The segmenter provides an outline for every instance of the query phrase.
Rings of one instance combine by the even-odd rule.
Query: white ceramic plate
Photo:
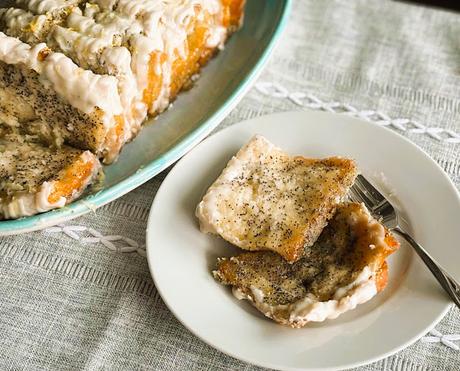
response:
[[[279,369],[336,369],[352,367],[376,361],[400,350],[418,339],[440,320],[449,308],[450,301],[415,254],[405,245],[389,259],[390,271],[389,286],[371,301],[336,319],[295,330],[278,325],[262,316],[246,301],[238,301],[233,297],[229,288],[216,283],[210,273],[218,257],[231,255],[239,251],[217,237],[200,233],[194,210],[204,193],[221,171],[233,154],[255,134],[261,134],[289,153],[315,157],[338,155],[355,158],[363,174],[379,184],[382,178],[375,175],[383,172],[387,180],[397,195],[397,201],[403,209],[413,235],[455,278],[460,279],[460,250],[457,245],[460,240],[460,197],[447,175],[423,152],[413,144],[392,131],[364,121],[342,115],[305,111],[276,114],[258,118],[237,124],[209,138],[196,147],[173,168],[159,190],[152,207],[148,224],[147,239],[148,262],[157,288],[168,307],[187,328],[211,346],[237,358],[257,365]]]

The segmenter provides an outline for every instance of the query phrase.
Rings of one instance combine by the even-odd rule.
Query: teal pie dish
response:
[[[244,27],[232,36],[225,48],[203,69],[200,77],[193,89],[180,94],[173,107],[154,120],[147,121],[139,135],[130,143],[125,146],[117,162],[104,168],[105,178],[101,187],[68,205],[63,208],[28,217],[0,222],[0,236],[18,234],[46,228],[83,215],[120,197],[149,180],[179,159],[212,131],[238,103],[253,84],[267,62],[286,25],[292,0],[247,0]]]

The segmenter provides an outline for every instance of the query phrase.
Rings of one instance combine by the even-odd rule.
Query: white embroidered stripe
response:
[[[95,229],[83,226],[73,225],[68,226],[64,225],[57,225],[57,226],[49,228],[44,231],[46,233],[63,233],[69,237],[80,242],[90,244],[101,244],[110,250],[125,253],[132,253],[134,252],[144,257],[146,256],[145,247],[146,246],[138,244],[138,242],[126,237],[118,235],[104,235]]]
[[[442,142],[460,144],[460,134],[448,129],[444,129],[439,127],[429,127],[416,121],[405,118],[398,118],[394,119],[382,112],[371,110],[359,110],[351,105],[338,102],[325,102],[320,99],[311,93],[295,92],[290,92],[280,84],[267,82],[261,82],[256,84],[255,88],[261,93],[279,99],[287,99],[299,106],[308,108],[349,115],[373,122],[383,126],[388,126],[402,131],[411,133],[424,134]]]
[[[459,341],[460,339],[460,335],[452,334],[447,335],[443,335],[442,333],[435,329],[434,329],[429,332],[429,335],[425,336],[420,340],[424,343],[441,343],[446,346],[454,350],[459,351],[460,347],[456,344],[455,345],[454,341]]]

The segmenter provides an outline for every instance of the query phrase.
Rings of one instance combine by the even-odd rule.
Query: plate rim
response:
[[[287,367],[253,360],[222,348],[204,338],[192,328],[179,316],[174,308],[171,304],[165,297],[162,286],[158,285],[158,281],[153,267],[155,259],[152,256],[152,248],[150,242],[152,238],[150,225],[151,225],[158,196],[164,189],[163,185],[169,177],[174,175],[172,170],[165,178],[159,188],[152,203],[147,222],[146,237],[146,254],[149,270],[157,290],[160,296],[167,307],[179,322],[189,331],[200,340],[215,349],[227,355],[250,364],[271,369],[277,366],[277,369],[289,371],[312,370],[332,371],[341,370],[363,366],[374,363],[391,356],[403,350],[413,344],[438,324],[445,316],[452,306],[452,302],[446,302],[444,308],[428,325],[421,329],[413,336],[409,339],[395,348],[378,356],[362,361],[346,364],[339,367],[308,368]],[[452,190],[460,202],[460,192],[456,187],[452,180],[442,168],[427,152],[404,136],[396,131],[373,122],[369,122],[357,117],[352,118],[366,125],[372,125],[379,130],[390,132],[394,135],[402,139],[405,144],[420,152],[426,159],[440,171]],[[202,141],[200,145],[210,138],[227,130],[231,129],[235,125],[239,125],[253,120],[262,119],[268,116],[281,116],[287,114],[306,112],[323,115],[341,116],[341,114],[309,109],[302,110],[291,110],[273,113],[252,118],[240,121],[235,124],[225,128]],[[186,159],[187,154],[179,160],[177,164]]]
[[[281,9],[276,27],[266,47],[257,61],[235,90],[231,93],[224,103],[203,123],[186,134],[179,142],[132,175],[108,188],[79,199],[60,209],[51,210],[47,212],[17,219],[0,221],[0,237],[32,232],[59,224],[89,213],[121,197],[151,179],[186,154],[209,134],[213,129],[217,127],[236,105],[241,101],[260,75],[277,45],[288,22],[293,0],[282,0]]]

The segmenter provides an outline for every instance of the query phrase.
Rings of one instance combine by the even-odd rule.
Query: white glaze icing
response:
[[[5,22],[6,27],[12,30],[16,33],[20,33],[24,29],[33,21],[34,15],[31,13],[23,9],[11,8],[6,9],[0,9],[0,16]]]
[[[57,44],[62,52],[67,56],[71,57],[81,68],[90,68],[99,64],[100,55],[104,48],[112,45],[112,38],[96,38],[89,36],[83,35],[78,32],[60,26],[56,26],[51,36],[52,38]]]
[[[270,305],[264,302],[264,295],[261,290],[251,285],[251,294],[246,294],[237,289],[233,290],[234,296],[238,299],[248,299],[252,301],[256,307],[269,317],[273,317],[273,314],[280,311],[287,311],[290,313],[289,322],[302,326],[308,322],[321,322],[327,319],[333,319],[347,311],[354,309],[358,305],[363,303],[369,300],[377,294],[377,287],[375,281],[375,274],[370,268],[366,266],[355,281],[346,286],[337,289],[332,299],[324,302],[319,301],[312,295],[308,295],[304,298],[292,304],[280,305]]]
[[[94,3],[98,4],[101,8],[108,10],[112,10],[113,8],[113,7],[118,0],[94,0]]]
[[[48,182],[44,182],[37,193],[32,194],[30,193],[26,193],[15,196],[10,202],[0,202],[0,215],[3,215],[5,219],[14,219],[26,216],[30,216],[40,212],[44,212],[53,209],[63,207],[66,203],[66,197],[61,197],[56,203],[51,203],[47,200],[53,189],[53,184]]]
[[[78,67],[72,60],[61,53],[50,53],[45,60],[40,61],[38,57],[39,52],[46,48],[46,44],[42,43],[32,47],[16,38],[6,36],[4,33],[0,32],[0,60],[8,64],[22,64],[37,72],[41,77],[42,81],[48,82],[58,94],[75,107],[88,114],[93,112],[97,106],[104,111],[107,118],[108,127],[112,124],[113,116],[123,113],[117,87],[118,80],[113,76],[97,75],[92,72]]]
[[[43,69],[42,73],[45,78],[53,84],[53,89],[75,107],[88,114],[94,111],[96,106],[103,110],[108,122],[112,123],[113,116],[121,114],[122,110],[120,99],[117,88],[117,81],[114,77],[97,75],[90,71],[81,69],[76,65],[67,57],[60,53],[51,53],[43,63]]]
[[[49,12],[55,11],[63,8],[77,4],[79,0],[16,0],[16,3],[20,6],[24,7],[36,14],[43,14]]]

